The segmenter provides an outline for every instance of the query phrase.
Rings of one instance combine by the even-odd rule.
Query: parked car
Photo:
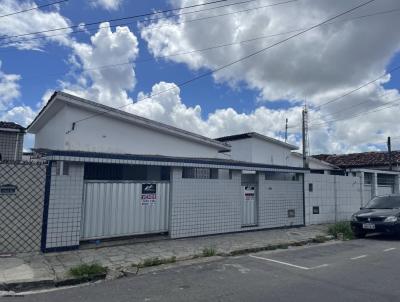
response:
[[[400,195],[388,195],[386,196],[379,196],[374,198],[368,203],[366,207],[362,208],[351,217],[351,227],[356,237],[360,238],[364,237],[368,233],[383,233],[400,234]]]

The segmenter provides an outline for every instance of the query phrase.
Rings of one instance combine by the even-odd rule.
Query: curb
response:
[[[189,265],[200,261],[204,262],[223,259],[223,258],[237,256],[264,251],[270,251],[280,249],[287,249],[288,247],[303,246],[309,244],[320,244],[334,239],[332,236],[322,235],[312,238],[299,240],[297,241],[289,241],[284,243],[274,244],[263,246],[232,250],[228,252],[222,253],[217,252],[215,256],[207,257],[195,255],[184,257],[177,259],[175,263],[171,263],[145,267],[141,268],[141,272],[134,272],[129,268],[132,266],[123,267],[117,271],[121,272],[121,276],[114,279],[135,276],[158,270],[168,269],[177,265],[182,266]],[[55,288],[59,287],[70,286],[87,283],[92,283],[98,281],[107,279],[107,273],[91,277],[73,278],[68,278],[60,280],[56,280],[52,279],[35,281],[4,283],[0,284],[0,292],[6,292],[15,293],[32,290]]]

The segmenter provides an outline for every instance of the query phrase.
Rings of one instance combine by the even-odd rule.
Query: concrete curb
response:
[[[316,236],[320,239],[313,238],[289,241],[276,244],[263,245],[263,246],[232,250],[228,252],[217,252],[215,256],[207,257],[197,255],[197,254],[176,259],[176,262],[147,267],[143,267],[139,269],[131,265],[114,269],[109,268],[107,274],[104,274],[92,277],[78,278],[66,278],[61,280],[51,279],[32,281],[13,282],[0,284],[0,291],[4,297],[8,291],[11,295],[19,292],[26,291],[61,287],[96,282],[100,280],[112,280],[120,278],[140,275],[156,271],[164,270],[178,266],[184,266],[194,264],[220,260],[227,257],[238,256],[251,253],[281,249],[287,249],[288,247],[303,246],[309,244],[318,244],[335,239],[331,236],[322,236]]]

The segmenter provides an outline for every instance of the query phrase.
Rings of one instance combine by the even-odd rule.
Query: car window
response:
[[[366,207],[366,208],[373,209],[377,209],[396,208],[400,208],[400,196],[385,196],[381,197],[376,197],[371,200]]]

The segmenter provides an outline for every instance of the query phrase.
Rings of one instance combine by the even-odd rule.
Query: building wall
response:
[[[344,220],[349,220],[352,214],[359,210],[362,205],[361,190],[366,188],[360,184],[360,177],[346,176],[341,176],[314,174],[305,174],[305,196],[306,218],[306,224],[310,224],[329,223]],[[319,214],[313,214],[313,207],[319,207]],[[312,193],[310,190],[310,184],[312,184]],[[366,196],[365,191],[363,196]]]
[[[51,180],[49,201],[48,208],[48,217],[46,241],[46,249],[53,249],[61,247],[79,246],[81,220],[81,213],[83,197],[84,165],[81,163],[75,163],[71,162],[69,165],[69,171],[68,175],[57,175],[57,167],[54,161],[51,170]]]
[[[4,131],[0,131],[0,153],[2,161],[19,161],[22,159],[23,143],[24,134],[19,132]]]
[[[46,164],[10,163],[0,163],[0,186],[9,185],[16,186],[15,194],[0,194],[0,254],[5,253],[28,252],[39,251],[40,249],[42,226],[44,197],[46,173]]]
[[[193,140],[183,138],[164,132],[152,130],[151,128],[141,127],[118,119],[103,115],[99,115],[92,119],[86,120],[76,124],[75,130],[71,131],[72,123],[92,115],[94,113],[89,111],[69,105],[64,107],[51,121],[36,134],[35,148],[43,148],[59,150],[67,150],[97,152],[131,154],[160,155],[182,157],[193,157],[218,158],[218,147],[202,144]]]
[[[66,108],[60,111],[49,120],[40,130],[35,136],[35,140],[34,147],[38,149],[42,148],[44,149],[61,150],[65,150],[65,139],[67,130],[66,115]]]
[[[285,166],[289,165],[291,153],[291,150],[285,147],[260,139],[256,137],[249,139],[252,140],[252,161],[257,163],[261,163],[275,165],[281,165]]]
[[[272,180],[265,180],[264,173],[260,173],[259,178],[259,195],[258,199],[259,207],[259,219],[258,228],[269,228],[289,226],[300,225],[304,224],[303,207],[303,183],[301,179],[294,181]],[[288,217],[288,210],[295,210],[295,217]]]
[[[182,168],[173,168],[171,172],[171,202],[170,225],[170,236],[174,238],[205,235],[241,231],[241,204],[242,200],[241,187],[241,171],[232,171],[232,179],[186,179],[182,178]]]

